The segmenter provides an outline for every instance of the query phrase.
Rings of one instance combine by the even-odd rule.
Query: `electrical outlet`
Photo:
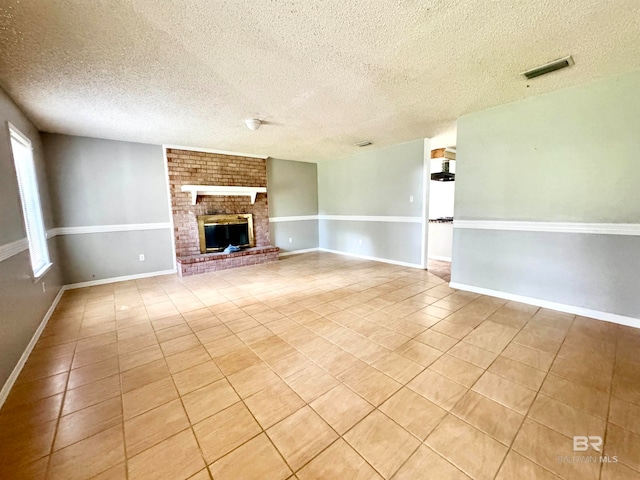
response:
[[[413,196],[409,196],[409,202],[412,203],[414,202],[414,198]]]
[[[143,254],[139,254],[139,261],[141,262],[145,261],[145,255]]]
[[[46,293],[46,287],[45,282],[42,282],[42,287],[43,293]]]
[[[293,242],[293,238],[291,237],[290,236],[288,240],[290,244],[291,243]]]

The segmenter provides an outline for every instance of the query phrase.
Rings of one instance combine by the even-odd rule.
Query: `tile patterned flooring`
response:
[[[428,272],[314,252],[273,263],[187,278],[168,276],[66,291],[0,413],[0,479],[37,479],[326,479],[640,479],[640,330],[450,289],[444,281]],[[603,436],[603,452],[618,463],[599,463],[599,451],[573,452],[573,435]],[[594,456],[598,463],[559,461],[557,457]]]
[[[439,260],[429,259],[427,265],[430,272],[443,280],[448,283],[451,279],[451,262],[443,261]]]

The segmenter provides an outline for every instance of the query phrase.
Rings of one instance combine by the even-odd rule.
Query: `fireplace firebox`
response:
[[[200,249],[201,253],[206,253],[222,251],[229,245],[241,247],[255,247],[253,227],[253,220],[251,214],[234,214],[232,215],[205,215],[197,217],[200,243]]]

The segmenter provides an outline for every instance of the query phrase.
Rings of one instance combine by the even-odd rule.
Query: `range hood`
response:
[[[436,172],[431,174],[431,180],[433,181],[446,182],[455,181],[455,174],[450,172],[450,160],[455,160],[456,156],[455,148],[450,148],[434,150],[431,153],[431,158],[434,159],[442,158],[442,172]]]

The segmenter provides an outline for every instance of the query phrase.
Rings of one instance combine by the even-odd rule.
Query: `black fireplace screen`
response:
[[[204,225],[206,248],[208,251],[217,250],[222,250],[229,245],[244,247],[248,247],[250,245],[248,229],[248,222],[241,224],[228,224]]]
[[[251,214],[225,214],[221,215],[205,215],[197,217],[201,253],[221,251],[230,245],[241,247],[251,247],[255,246],[253,227],[253,220]]]

